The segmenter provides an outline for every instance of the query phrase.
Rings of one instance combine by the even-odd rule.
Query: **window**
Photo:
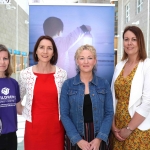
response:
[[[129,15],[130,7],[130,3],[128,3],[125,7],[126,17],[125,15],[126,19],[126,23],[128,23],[130,20],[130,13]]]
[[[115,4],[115,25],[114,29],[115,33],[114,31],[115,35],[118,35],[118,1],[111,1],[111,4]]]
[[[143,0],[137,0],[137,14],[141,12],[143,4]]]

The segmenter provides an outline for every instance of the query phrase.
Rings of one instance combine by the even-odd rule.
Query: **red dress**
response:
[[[34,89],[33,103],[32,106],[32,122],[30,122],[26,121],[25,131],[24,142],[25,150],[64,150],[64,129],[61,122],[59,120],[58,101],[58,97],[57,90],[54,79],[54,73],[48,74],[44,74],[34,73],[37,77]]]

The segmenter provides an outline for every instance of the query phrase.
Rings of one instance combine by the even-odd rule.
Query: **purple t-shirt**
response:
[[[17,131],[17,117],[16,102],[17,104],[20,100],[20,95],[18,82],[15,79],[11,78],[0,78],[0,134],[6,134],[8,133]]]

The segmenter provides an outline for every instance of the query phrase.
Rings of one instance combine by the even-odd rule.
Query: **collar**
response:
[[[80,78],[80,72],[74,77],[73,84],[76,85],[83,83]],[[98,84],[98,79],[94,72],[93,73],[93,78],[91,82],[93,84],[97,86]]]

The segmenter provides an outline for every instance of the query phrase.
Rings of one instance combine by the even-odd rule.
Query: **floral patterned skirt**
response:
[[[113,138],[113,150],[150,150],[150,130],[144,131],[142,131],[138,129],[134,130],[131,134],[126,140],[122,142],[118,141],[114,136]]]
[[[137,128],[137,129],[134,130],[126,140],[121,142],[119,141],[114,137],[113,138],[113,150],[150,150],[150,129],[145,131],[142,131]],[[120,129],[126,126],[127,126],[131,119],[131,118],[127,109],[126,109],[128,105],[127,99],[123,101],[118,101],[115,117],[115,122],[116,126]]]

